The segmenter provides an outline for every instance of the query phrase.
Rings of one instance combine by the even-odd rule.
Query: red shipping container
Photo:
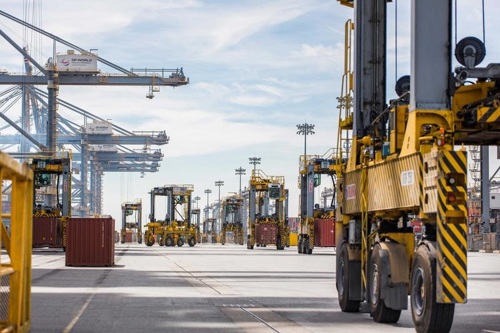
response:
[[[125,242],[128,243],[132,243],[133,239],[132,239],[133,237],[132,236],[133,232],[131,231],[126,231],[125,238]]]
[[[314,219],[315,237],[315,246],[320,247],[335,247],[335,223],[334,219]]]
[[[61,218],[53,217],[33,217],[33,229],[32,246],[35,248],[43,247],[62,248],[63,246],[63,235],[62,222]]]
[[[278,227],[276,225],[270,224],[257,224],[255,230],[255,240],[256,244],[276,244],[278,231]]]
[[[67,223],[66,266],[114,266],[114,241],[115,221],[111,218],[69,218]]]

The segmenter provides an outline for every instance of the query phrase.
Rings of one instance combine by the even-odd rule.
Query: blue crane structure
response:
[[[43,66],[30,56],[28,48],[17,45],[1,28],[0,35],[19,52],[23,55],[26,74],[0,73],[0,85],[14,85],[0,93],[0,116],[7,124],[0,129],[14,128],[19,133],[13,134],[2,134],[0,141],[3,150],[11,151],[14,146],[18,147],[11,155],[22,160],[34,155],[46,154],[50,155],[67,146],[72,146],[72,167],[75,171],[72,176],[72,215],[83,216],[102,213],[102,178],[104,172],[139,172],[143,175],[147,172],[157,172],[163,157],[162,151],[151,147],[167,144],[170,139],[164,131],[147,131],[131,132],[57,97],[60,85],[134,86],[149,86],[149,93],[145,96],[151,99],[161,86],[175,87],[189,84],[189,79],[184,74],[182,69],[135,69],[127,70],[117,65],[5,12],[0,11],[0,15],[51,39],[54,44],[60,43],[96,60],[100,64],[104,64],[117,70],[118,74],[102,73],[98,70],[90,71],[61,71],[55,59],[50,59]],[[84,120],[84,125],[78,124],[56,112],[60,106],[80,115]],[[22,116],[17,120],[7,117],[6,112],[19,101],[22,103]],[[108,130],[101,133],[91,133],[88,128],[89,121],[106,124]],[[46,92],[35,85],[47,85]],[[138,149],[132,149],[127,146],[142,146]],[[39,71],[34,74],[33,66]]]

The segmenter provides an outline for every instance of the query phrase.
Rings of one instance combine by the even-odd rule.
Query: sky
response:
[[[284,176],[289,193],[289,217],[298,216],[298,184],[299,158],[304,152],[304,136],[297,135],[297,124],[315,124],[314,135],[307,136],[307,154],[323,156],[336,144],[338,121],[337,98],[340,94],[344,52],[344,24],[352,15],[352,9],[342,6],[336,0],[142,0],[113,0],[33,1],[3,0],[1,10],[33,24],[84,49],[97,49],[99,56],[124,68],[182,68],[191,83],[177,88],[162,87],[153,99],[147,99],[148,87],[97,87],[61,86],[59,93],[60,98],[130,131],[153,130],[166,132],[170,139],[169,144],[159,147],[164,155],[159,172],[145,175],[107,172],[103,179],[103,213],[115,217],[117,228],[121,222],[121,203],[142,198],[144,222],[150,210],[148,193],[152,188],[169,184],[193,184],[200,208],[207,204],[206,189],[210,189],[209,204],[225,196],[239,191],[239,177],[234,170],[242,166],[247,172],[241,178],[243,188],[247,186],[253,165],[249,164],[249,157],[261,157],[260,170],[268,176]],[[393,89],[397,77],[409,73],[409,0],[389,3],[388,46],[388,98],[395,97]],[[53,54],[53,46],[51,42],[0,16],[0,26],[18,45],[29,45],[32,56],[43,63]],[[482,19],[481,0],[460,1],[457,13],[457,35],[459,39],[470,34],[482,39]],[[500,58],[500,46],[494,44],[500,24],[496,18],[500,12],[500,1],[485,0],[486,64]],[[0,37],[1,60],[0,67],[12,72],[23,72],[22,56]],[[59,109],[63,116],[81,124],[81,117],[67,110]],[[65,53],[68,48],[58,43],[56,52]],[[102,65],[100,71],[113,73],[117,71]],[[224,181],[224,187],[215,187],[215,181]],[[325,178],[320,190],[329,184]]]

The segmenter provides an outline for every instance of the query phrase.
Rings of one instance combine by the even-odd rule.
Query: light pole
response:
[[[219,210],[218,208],[219,214],[219,223],[217,223],[217,232],[219,235],[220,231],[220,224],[219,226],[221,219],[221,208],[220,191],[220,187],[223,186],[224,186],[224,181],[222,181],[218,180],[220,181],[215,181],[215,186],[218,186],[219,188],[218,194]]]
[[[261,158],[255,157],[250,157],[249,160],[249,164],[253,164],[254,166],[252,173],[252,175],[255,175],[256,167],[257,164],[261,164]]]
[[[198,196],[197,196],[194,198],[196,203],[196,208],[198,208],[198,201],[202,198]]]
[[[307,135],[310,135],[315,134],[314,129],[315,124],[309,124],[306,122],[306,123],[297,125],[297,130],[298,128],[297,134],[302,135],[304,135],[304,164],[305,168],[307,164],[306,162],[307,158],[306,151]]]
[[[246,175],[246,169],[243,169],[241,166],[237,169],[235,169],[236,175],[239,175],[239,194],[241,197],[241,177],[242,175]]]
[[[206,219],[208,219],[210,214],[209,205],[209,197],[210,193],[211,193],[213,192],[209,189],[207,189],[203,192],[207,194],[207,214]]]

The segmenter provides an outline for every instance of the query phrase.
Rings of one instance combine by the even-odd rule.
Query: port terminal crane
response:
[[[120,234],[120,239],[122,244],[133,241],[133,235],[135,234],[137,242],[140,244],[142,243],[142,199],[137,199],[132,202],[126,202],[122,203],[121,207],[122,215],[122,226]]]
[[[174,87],[188,84],[189,80],[184,74],[182,69],[158,69],[134,68],[127,70],[100,57],[94,52],[90,52],[0,10],[0,15],[50,39],[54,45],[54,53],[58,44],[66,45],[70,49],[64,54],[57,54],[42,65],[29,55],[28,48],[17,45],[4,31],[0,29],[0,35],[18,51],[25,58],[26,75],[6,72],[0,78],[0,84],[11,84],[23,87],[17,92],[11,88],[6,93],[12,92],[12,101],[22,93],[24,97],[22,124],[11,120],[2,114],[0,115],[8,124],[22,135],[16,138],[1,137],[5,145],[21,145],[16,155],[20,159],[28,158],[31,153],[35,155],[40,151],[56,152],[60,145],[68,144],[68,127],[72,133],[79,132],[80,125],[73,124],[69,121],[61,120],[66,128],[60,126],[61,118],[57,113],[61,101],[58,97],[60,85],[139,86],[149,86],[148,98],[152,98],[162,85]],[[82,138],[73,138],[78,145],[75,157],[82,156],[81,179],[74,187],[81,201],[77,205],[78,215],[100,214],[102,206],[102,176],[104,171],[137,172],[157,172],[159,166],[158,161],[136,160],[129,163],[119,159],[123,156],[116,156],[115,160],[111,161],[111,154],[87,152],[85,148],[100,145],[91,141],[86,133],[81,133]],[[106,65],[116,70],[119,74],[102,73],[97,64]],[[121,144],[116,139],[110,143],[109,139],[101,144],[108,145]],[[47,91],[42,93],[35,85],[47,85]],[[101,159],[89,158],[89,154],[100,155]],[[91,182],[86,178],[87,171],[91,173]],[[157,158],[157,154],[146,154],[142,155]],[[86,63],[85,67],[75,64]],[[44,96],[44,102],[37,96]],[[66,138],[60,138],[62,133]],[[90,202],[86,198],[93,198]],[[102,156],[106,155],[107,161]],[[34,69],[39,70],[35,74]]]
[[[322,208],[315,200],[315,189],[321,185],[322,175],[330,176],[333,184],[335,183],[336,169],[337,162],[333,156],[332,150],[330,150],[322,156],[310,155],[305,156],[306,160],[304,162],[304,155],[300,159],[299,181],[300,193],[300,216],[298,230],[298,253],[307,254],[312,254],[315,247],[335,247],[335,194],[333,194],[332,199],[329,204],[324,204]]]
[[[149,223],[145,225],[146,230],[144,237],[146,246],[152,246],[155,242],[155,236],[159,246],[176,246],[181,247],[187,242],[191,248],[197,243],[196,238],[197,233],[196,226],[191,221],[191,197],[194,190],[194,185],[190,184],[168,184],[168,185],[153,188],[150,193],[151,203],[151,211],[149,215]],[[157,207],[157,197],[166,197],[166,215],[162,218],[156,218]]]
[[[228,233],[229,235],[230,233],[235,244],[244,245],[243,222],[242,210],[244,209],[243,202],[243,198],[235,194],[225,197],[222,202],[222,212],[221,217],[222,225],[220,237],[220,241],[222,245],[226,245]]]
[[[33,247],[48,247],[65,249],[67,244],[66,229],[66,219],[71,216],[71,153],[68,151],[61,151],[51,156],[41,156],[30,159],[27,163],[33,171],[34,178],[33,187],[33,238],[32,243]]]
[[[249,202],[248,206],[249,212],[248,216],[247,237],[247,249],[254,249],[254,247],[265,247],[272,244],[276,246],[277,250],[281,250],[289,246],[290,232],[288,226],[288,189],[285,188],[285,180],[283,176],[267,176],[261,169],[254,169],[250,178],[249,185]],[[274,209],[270,208],[273,203]]]

